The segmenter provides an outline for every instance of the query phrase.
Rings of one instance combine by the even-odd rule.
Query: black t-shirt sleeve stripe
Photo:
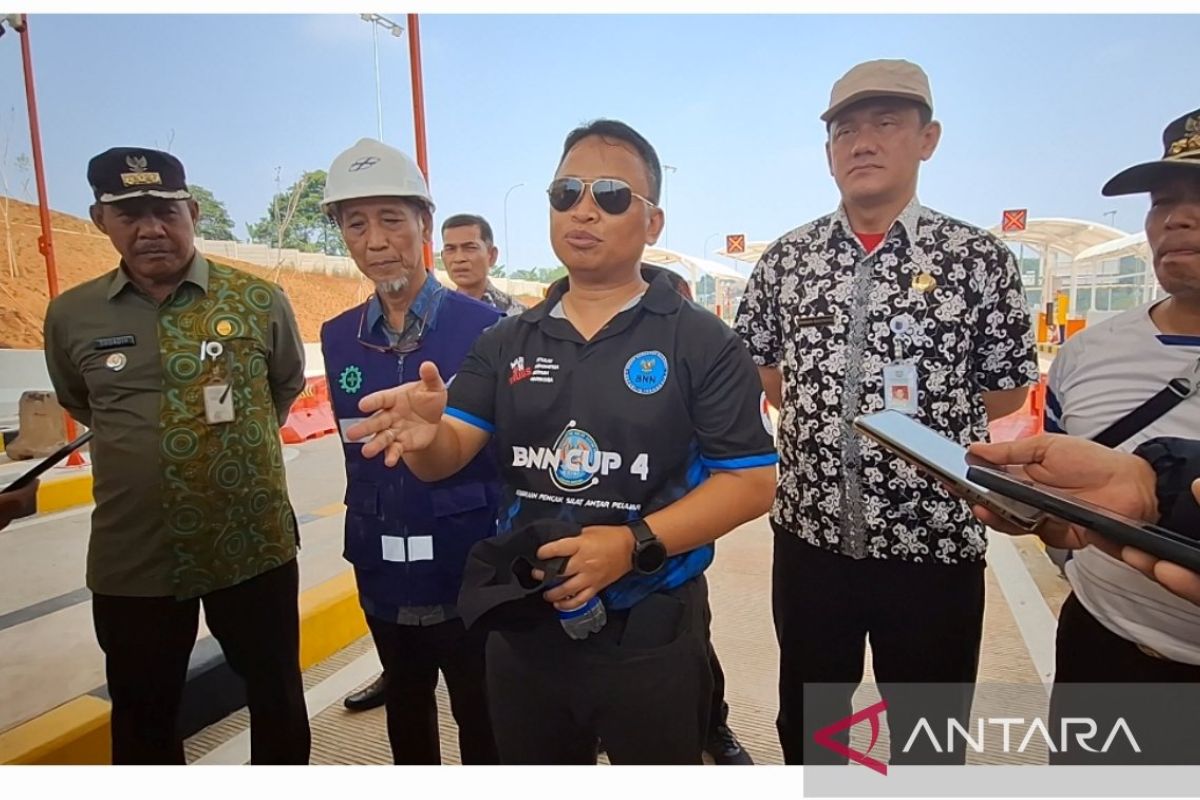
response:
[[[702,457],[701,461],[704,466],[711,471],[733,471],[756,468],[778,464],[778,455],[773,452],[764,454],[731,459],[722,459],[716,460]]]
[[[745,346],[732,331],[726,329],[722,340],[716,342],[715,352],[695,389],[693,404],[693,422],[704,463],[711,469],[742,469],[773,464],[776,460],[773,440],[762,414],[763,388],[755,365]]]
[[[494,432],[495,404],[498,378],[499,340],[493,327],[483,333],[475,342],[466,358],[448,386],[448,401],[446,414],[489,432]]]

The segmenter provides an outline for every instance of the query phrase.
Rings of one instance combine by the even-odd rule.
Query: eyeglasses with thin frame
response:
[[[360,345],[377,352],[399,355],[405,355],[417,351],[420,347],[426,327],[428,314],[419,317],[417,323],[417,330],[415,338],[403,342],[397,345],[382,345],[364,339],[366,312],[371,302],[364,303],[359,326],[357,339]]]
[[[585,190],[590,191],[592,199],[601,210],[610,215],[619,215],[628,211],[634,197],[652,208],[657,207],[656,203],[633,191],[629,184],[619,179],[611,178],[601,178],[588,181],[574,177],[562,177],[554,180],[547,190],[551,207],[558,212],[566,212],[573,208],[582,200]]]

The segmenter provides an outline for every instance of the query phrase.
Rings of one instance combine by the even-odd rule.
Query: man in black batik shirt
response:
[[[997,237],[919,205],[916,194],[919,165],[932,156],[940,137],[926,76],[918,66],[905,61],[874,61],[857,66],[836,83],[826,113],[829,164],[843,200],[837,211],[785,234],[765,251],[750,279],[735,326],[746,341],[773,404],[780,409],[780,481],[772,517],[775,538],[773,605],[781,658],[779,734],[787,763],[844,762],[845,758],[815,743],[814,732],[851,714],[851,695],[863,676],[866,640],[870,639],[874,672],[887,704],[894,763],[935,760],[962,763],[963,749],[947,754],[899,752],[919,717],[964,719],[970,708],[982,632],[986,535],[965,504],[902,460],[854,433],[854,417],[886,409],[904,413],[963,444],[988,437],[988,421],[1019,410],[1038,371],[1029,315],[1014,255]],[[933,700],[888,686],[916,682],[951,684]]]

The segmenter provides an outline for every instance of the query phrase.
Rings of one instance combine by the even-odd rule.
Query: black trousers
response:
[[[255,764],[308,764],[311,740],[299,660],[298,569],[295,560],[234,586],[213,592],[199,599],[179,601],[171,597],[129,597],[93,594],[93,621],[99,644],[104,652],[108,690],[112,702],[111,727],[114,764],[184,764],[185,757],[177,720],[191,651],[196,640],[201,602],[209,629],[220,644],[230,667],[244,680],[251,723],[251,761]]]
[[[713,685],[710,703],[710,714],[706,733],[706,737],[712,737],[719,727],[727,725],[729,712],[729,707],[725,699],[725,678],[724,673],[712,643],[710,634],[707,644],[709,666],[713,681]]]
[[[1064,747],[1059,739],[1057,751],[1049,753],[1050,764],[1155,764],[1200,765],[1200,666],[1166,660],[1143,652],[1137,645],[1110,631],[1087,611],[1073,593],[1060,611],[1056,642],[1056,676],[1050,704],[1050,732],[1059,738],[1064,719],[1093,720],[1098,733],[1085,745],[1099,751],[1122,718],[1141,752],[1137,752],[1123,732],[1114,737],[1105,752],[1091,752],[1080,744],[1074,732],[1084,731],[1088,723],[1075,723]]]
[[[788,532],[775,529],[772,598],[775,627],[780,650],[780,707],[777,726],[786,764],[846,764],[846,758],[815,742],[813,733],[852,714],[851,698],[863,675],[866,643],[870,639],[875,677],[887,709],[893,764],[963,764],[963,747],[954,753],[937,754],[924,736],[918,737],[910,753],[900,752],[921,716],[944,731],[948,716],[968,725],[982,632],[984,596],[984,565],[980,563],[953,565],[922,564],[878,559],[855,560],[811,545]],[[832,738],[845,744],[850,738],[845,730]]]
[[[367,615],[367,621],[384,669],[387,731],[395,765],[440,765],[441,759],[436,692],[439,669],[445,677],[452,713],[458,726],[462,764],[498,764],[487,701],[484,662],[485,634],[479,631],[467,631],[462,621],[457,619],[430,626],[400,625]]]
[[[569,638],[553,618],[531,630],[492,632],[486,645],[489,701],[502,764],[595,764],[598,740],[602,740],[611,763],[652,765],[701,764],[712,689],[707,646],[708,607],[706,582],[701,576],[672,591],[653,594],[628,611],[609,612],[607,625],[598,633],[578,642]]]

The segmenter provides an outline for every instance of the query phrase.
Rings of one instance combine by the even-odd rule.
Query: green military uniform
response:
[[[51,303],[45,321],[45,348],[50,375],[61,405],[96,434],[92,442],[95,506],[87,567],[87,586],[97,594],[140,597],[173,596],[184,600],[240,583],[294,559],[298,542],[297,520],[288,499],[279,428],[304,385],[303,347],[290,305],[277,285],[208,260],[196,253],[180,286],[160,304],[138,289],[122,267],[66,292]],[[205,386],[229,385],[235,417],[232,422],[210,423],[206,420]]]

